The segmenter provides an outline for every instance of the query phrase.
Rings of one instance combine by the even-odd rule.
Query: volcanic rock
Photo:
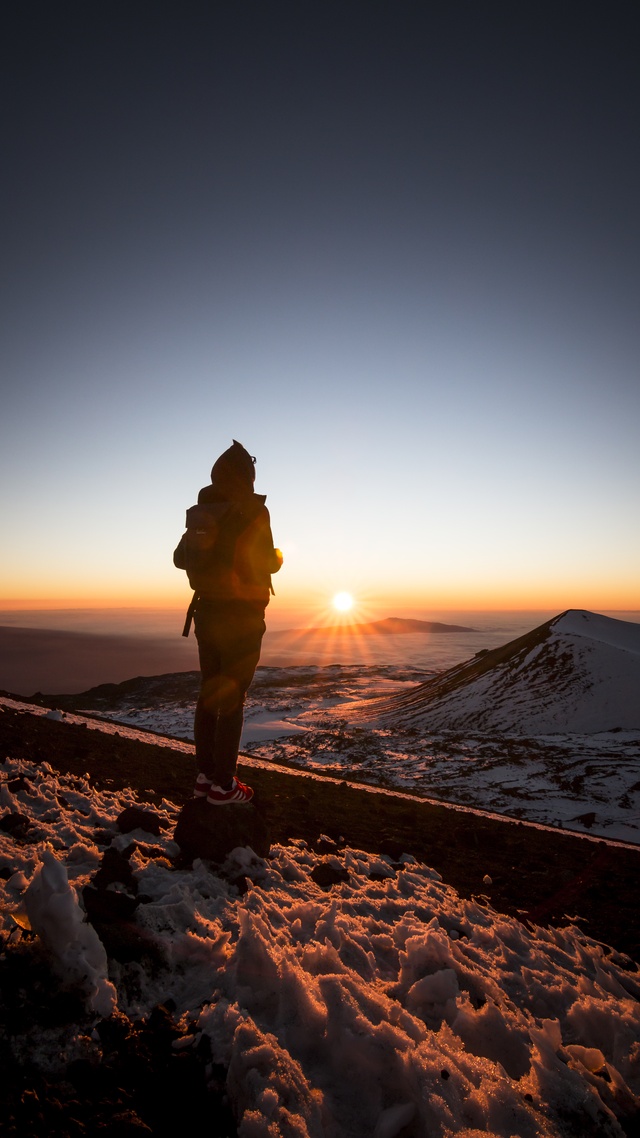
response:
[[[135,806],[129,806],[122,811],[116,820],[116,824],[121,833],[128,833],[135,829],[139,828],[156,836],[160,835],[161,829],[161,818],[153,811]]]
[[[265,820],[254,804],[230,804],[219,807],[212,806],[204,799],[193,798],[187,801],[181,810],[175,830],[174,839],[186,855],[222,863],[234,848],[248,846],[260,857],[267,857],[270,847],[270,840]]]

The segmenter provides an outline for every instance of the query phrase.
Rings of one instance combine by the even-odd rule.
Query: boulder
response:
[[[328,860],[324,860],[317,863],[312,870],[310,874],[311,878],[321,887],[327,889],[336,884],[349,881],[349,873],[345,868],[334,863]]]
[[[0,830],[18,841],[25,840],[27,834],[32,828],[32,823],[28,816],[18,812],[6,812],[0,820]]]
[[[91,883],[95,888],[104,890],[114,883],[119,883],[126,887],[133,895],[137,894],[137,883],[128,857],[137,849],[135,843],[131,843],[125,850],[118,850],[112,847],[105,850],[99,869],[93,877]]]
[[[99,930],[104,922],[129,921],[139,902],[138,898],[124,891],[115,891],[111,889],[99,889],[90,884],[86,884],[82,891],[83,904],[89,920]]]
[[[116,820],[116,826],[121,833],[126,834],[137,828],[156,836],[160,834],[162,827],[162,820],[156,812],[136,806],[127,806],[118,816]]]
[[[120,851],[110,846],[104,853],[100,867],[82,891],[83,904],[90,922],[99,929],[104,922],[125,921],[130,919],[139,902],[137,897],[138,887],[128,857],[136,848],[133,842],[126,850]]]
[[[248,846],[260,857],[267,857],[270,847],[270,840],[266,822],[254,803],[212,806],[204,799],[193,798],[187,801],[181,810],[173,837],[185,855],[222,863],[234,848]]]

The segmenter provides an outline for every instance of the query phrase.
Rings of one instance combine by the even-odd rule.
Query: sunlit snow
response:
[[[94,1053],[98,1045],[91,1035],[91,1018],[106,1013],[111,997],[123,1012],[142,1019],[158,1004],[172,998],[184,1034],[179,1045],[190,1047],[206,1034],[211,1041],[214,1060],[228,1068],[227,1087],[242,1138],[283,1135],[335,1138],[466,1135],[523,1136],[599,1135],[623,1138],[621,1122],[637,1110],[640,1085],[640,988],[630,963],[570,926],[560,930],[529,928],[474,901],[464,900],[433,871],[406,854],[399,862],[346,847],[328,858],[349,877],[326,892],[309,875],[322,858],[299,841],[273,848],[270,859],[260,860],[248,849],[236,849],[221,869],[196,860],[192,869],[175,869],[166,856],[177,852],[169,834],[178,810],[166,801],[160,812],[169,827],[157,838],[142,831],[119,835],[113,822],[134,795],[96,791],[82,778],[60,775],[48,766],[9,759],[4,762],[1,791],[4,808],[22,814],[31,826],[20,841],[0,832],[0,892],[5,933],[19,939],[27,917],[48,947],[53,969],[84,989],[89,1019],[64,1041],[66,1060],[55,1032],[31,1040],[32,1061],[55,1072],[72,1055]],[[154,962],[109,963],[108,972],[75,896],[93,874],[107,845],[129,850],[130,858],[140,901],[132,919],[153,951]],[[242,896],[233,881],[243,878],[250,886]],[[58,904],[64,921],[51,914]]]
[[[640,625],[581,611],[571,611],[498,650],[482,651],[466,663],[426,676],[411,664],[260,667],[248,696],[242,747],[248,756],[510,815],[514,817],[636,843],[640,840]],[[100,704],[84,703],[87,712],[184,739],[191,739],[198,676],[184,673],[182,698],[174,694],[180,674],[145,680]]]

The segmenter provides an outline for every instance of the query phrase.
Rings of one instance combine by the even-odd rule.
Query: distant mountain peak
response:
[[[610,646],[637,652],[640,650],[638,624],[579,609],[569,609],[548,622],[556,633],[583,637]]]
[[[535,735],[553,733],[592,733],[604,731],[640,729],[640,625],[581,610],[567,610],[517,639],[456,666],[395,697],[340,709],[343,715],[422,728],[426,732],[457,730]]]
[[[469,627],[410,618],[400,618],[392,616],[374,622],[334,624],[300,629],[279,630],[270,633],[270,637],[296,634],[300,636],[332,636],[341,635],[358,637],[362,636],[443,633],[467,633],[477,631]]]
[[[469,627],[410,618],[400,618],[391,616],[377,621],[355,625],[353,629],[359,633],[365,632],[379,632],[383,634],[430,633],[436,632],[441,633],[471,632],[476,631]]]

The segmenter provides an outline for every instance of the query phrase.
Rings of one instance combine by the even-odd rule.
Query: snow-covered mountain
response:
[[[579,610],[569,610],[517,639],[434,676],[410,691],[340,709],[346,718],[366,718],[369,722],[402,724],[427,731],[454,730],[509,733],[526,736],[558,733],[592,733],[639,729],[640,725],[640,625]]]
[[[256,759],[345,778],[579,831],[637,843],[640,832],[640,624],[572,610],[501,646],[432,675],[409,664],[259,667],[247,701],[242,748]],[[192,739],[194,707],[199,684],[198,672],[139,678],[120,685],[105,685],[77,696],[51,698],[54,706],[185,739]]]

